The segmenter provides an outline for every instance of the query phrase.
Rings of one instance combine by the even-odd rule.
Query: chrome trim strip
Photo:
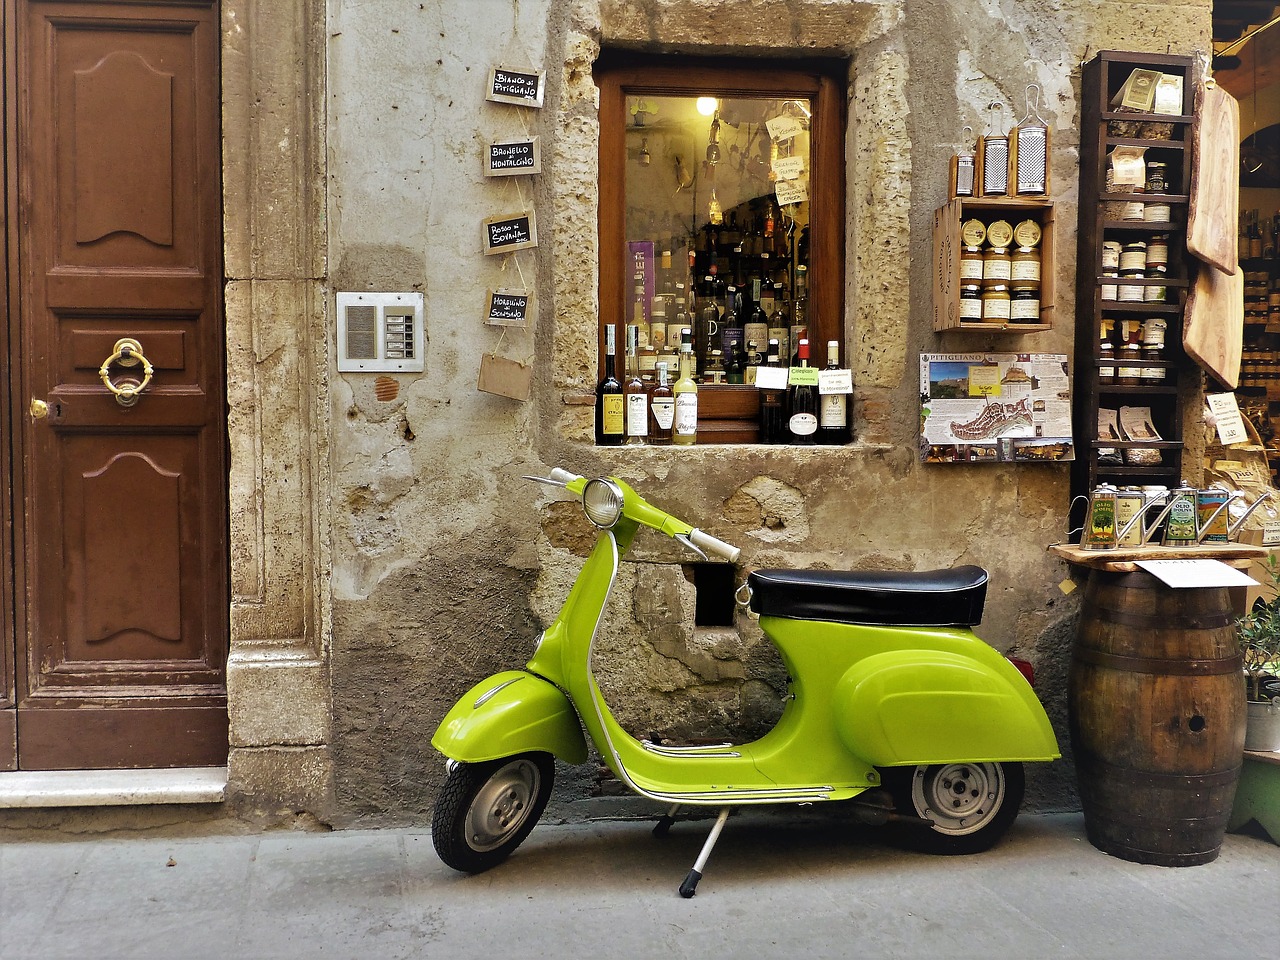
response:
[[[503,682],[487,691],[478,698],[473,705],[473,709],[477,709],[501,691],[524,678],[523,676],[515,677]]]
[[[732,749],[733,744],[725,743],[714,745],[680,746],[667,746],[656,744],[650,741],[642,740],[641,744],[644,749],[660,756],[673,757],[722,758],[738,758],[743,755],[740,751]]]
[[[797,789],[755,789],[710,791],[698,793],[684,792],[665,792],[642,791],[645,796],[674,803],[717,805],[729,802],[737,804],[746,803],[796,802],[829,799],[829,794],[836,789],[832,786]]]

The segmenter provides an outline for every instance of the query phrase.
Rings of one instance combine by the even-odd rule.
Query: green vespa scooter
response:
[[[476,685],[448,712],[431,741],[448,759],[448,776],[434,810],[431,835],[440,859],[455,869],[476,874],[505,860],[528,835],[546,807],[554,776],[553,757],[574,765],[588,758],[583,729],[616,777],[637,793],[670,806],[654,833],[666,833],[680,807],[718,807],[718,817],[679,894],[691,898],[731,809],[748,804],[805,804],[847,800],[854,814],[868,823],[896,822],[908,844],[937,853],[971,853],[990,848],[1015,819],[1024,791],[1023,761],[1050,761],[1061,756],[1048,717],[1020,669],[972,633],[982,614],[988,574],[977,566],[914,573],[754,570],[740,589],[738,600],[759,615],[760,628],[779,650],[790,678],[787,700],[778,723],[760,739],[744,744],[669,746],[635,738],[615,721],[593,677],[593,644],[621,559],[642,525],[672,537],[702,556],[736,562],[740,550],[658,509],[617,478],[584,479],[556,467],[548,478],[528,477],[575,493],[600,534],[556,620],[544,631],[526,668],[496,674]]]

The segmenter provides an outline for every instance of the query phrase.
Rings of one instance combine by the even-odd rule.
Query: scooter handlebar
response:
[[[689,534],[689,541],[694,545],[705,552],[714,554],[732,563],[737,563],[741,550],[694,527]]]
[[[559,467],[554,467],[549,474],[549,478],[556,481],[567,484],[582,479],[580,476],[572,473]]]

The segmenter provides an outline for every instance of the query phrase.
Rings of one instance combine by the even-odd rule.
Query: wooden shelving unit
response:
[[[1189,284],[1186,224],[1190,187],[1190,145],[1195,122],[1185,106],[1192,102],[1194,75],[1191,57],[1104,51],[1084,65],[1082,76],[1082,115],[1077,264],[1077,312],[1075,366],[1075,433],[1078,451],[1072,474],[1072,496],[1085,495],[1098,484],[1175,486],[1182,478],[1182,412],[1178,382],[1191,365],[1182,349],[1182,329]],[[1165,370],[1163,380],[1135,386],[1101,381],[1100,332],[1103,318],[1140,320],[1158,316],[1168,323],[1162,360],[1133,364],[1144,369],[1157,365]],[[1105,239],[1125,242],[1144,240],[1155,234],[1169,235],[1168,275],[1161,279],[1123,279],[1119,283],[1166,286],[1168,293],[1165,303],[1103,300],[1104,286],[1118,282],[1104,276],[1102,245]],[[1145,160],[1167,163],[1168,191],[1157,198],[1173,211],[1169,221],[1120,220],[1108,215],[1111,202],[1153,201],[1154,195],[1110,193],[1106,190],[1108,155],[1115,146],[1146,147]],[[1184,108],[1180,115],[1131,113],[1113,110],[1109,103],[1135,68],[1182,76]],[[1098,440],[1099,408],[1118,409],[1122,406],[1148,406],[1161,441],[1143,443]],[[1126,450],[1157,450],[1162,458],[1158,466],[1127,463]],[[1116,123],[1139,124],[1162,135],[1151,138],[1116,135]],[[1123,463],[1100,462],[1099,450],[1119,450]],[[1079,509],[1072,514],[1073,526],[1083,520]]]

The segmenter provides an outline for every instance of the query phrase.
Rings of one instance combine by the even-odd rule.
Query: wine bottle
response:
[[[672,432],[675,414],[675,401],[673,392],[668,379],[668,363],[660,360],[657,364],[657,381],[651,391],[649,400],[650,418],[650,442],[654,445],[669,445],[672,441]]]
[[[675,415],[672,442],[677,445],[695,445],[697,428],[698,386],[694,378],[692,335],[691,331],[685,329],[682,333],[680,356],[680,376],[672,388],[675,398]]]
[[[785,392],[780,389],[771,389],[761,388],[760,395],[761,404],[760,413],[760,441],[765,444],[781,444],[786,442],[788,438],[785,414]],[[769,341],[766,367],[780,368],[779,342],[775,339]]]
[[[818,442],[827,445],[838,445],[848,443],[850,439],[850,433],[848,413],[848,395],[843,393],[821,394],[818,436]],[[838,341],[828,341],[828,357],[826,369],[830,371],[839,369],[838,360]]]
[[[648,433],[649,415],[649,404],[648,391],[639,371],[638,348],[638,328],[634,324],[627,329],[628,338],[627,351],[627,378],[624,388],[626,445],[645,445]]]
[[[622,385],[616,377],[616,325],[610,324],[605,327],[606,347],[606,362],[596,392],[595,438],[597,445],[621,445],[624,437],[624,394]]]
[[[800,339],[798,349],[798,365],[790,370],[787,402],[788,410],[788,430],[791,442],[800,445],[810,445],[815,443],[818,426],[818,402],[817,369],[809,367],[809,340]]]

